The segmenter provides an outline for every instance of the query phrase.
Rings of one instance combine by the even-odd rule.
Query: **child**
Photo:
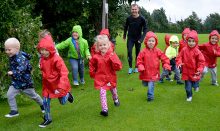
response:
[[[165,54],[166,50],[170,45],[169,41],[171,36],[170,34],[166,34],[164,38],[166,46],[164,50],[164,52]]]
[[[179,44],[180,44],[179,48],[179,52],[185,47],[187,46],[187,42],[186,38],[190,31],[190,28],[185,28],[182,33],[182,39],[181,39]]]
[[[162,60],[163,69],[164,67],[166,70],[170,70],[170,65],[168,57],[166,57],[164,53],[158,48],[156,46],[158,45],[158,41],[157,37],[153,32],[149,31],[146,35],[144,43],[146,47],[140,53],[137,58],[137,62],[138,70],[140,73],[139,79],[142,80],[142,84],[145,86],[148,86],[147,99],[147,101],[151,101],[154,100],[154,82],[160,79],[160,62],[158,61]]]
[[[171,36],[170,34],[166,34],[164,38],[166,46],[164,50],[164,54],[165,53],[167,48],[170,46],[169,41],[169,40]],[[171,72],[169,72],[169,74],[165,76],[166,78],[166,80],[170,81],[174,81],[170,78]],[[162,83],[161,80],[160,82]]]
[[[111,43],[106,35],[98,35],[97,38],[97,48],[99,51],[98,53],[93,56],[89,63],[90,73],[90,77],[93,78],[94,78],[94,84],[95,88],[100,90],[100,97],[102,109],[103,110],[99,113],[104,116],[108,116],[108,109],[106,95],[106,90],[110,90],[112,94],[112,96],[115,106],[119,106],[120,104],[118,97],[116,86],[117,86],[117,80],[116,71],[118,71],[122,68],[122,64],[115,52],[114,53],[111,47],[110,49],[110,45]]]
[[[95,48],[97,47],[96,42],[95,42],[91,48],[91,54],[92,56],[98,52],[99,51]],[[108,36],[109,40],[110,38],[109,30],[107,29],[103,29],[100,31],[100,35],[104,35]],[[112,41],[111,43],[111,47],[113,50],[114,52],[115,46],[115,45]]]
[[[31,98],[39,104],[37,105],[40,105],[42,112],[43,113],[44,113],[43,102],[42,98],[36,93],[34,88],[33,85],[33,81],[31,76],[31,72],[32,68],[29,61],[31,59],[30,55],[29,55],[24,52],[20,51],[20,42],[15,38],[10,38],[6,40],[4,45],[6,54],[9,56],[9,70],[7,74],[10,76],[12,81],[11,84],[7,93],[8,102],[11,110],[9,114],[5,115],[5,117],[11,118],[19,115],[17,107],[17,105],[15,97],[22,92]]]
[[[196,91],[197,90],[199,89],[199,81],[204,67],[205,61],[204,57],[200,50],[197,48],[198,42],[198,37],[197,32],[193,30],[188,35],[186,39],[187,41],[187,45],[179,54],[176,59],[176,63],[177,67],[178,68],[182,66],[182,80],[185,80],[185,87],[187,98],[186,100],[188,101],[192,101],[192,87],[194,87]]]
[[[71,104],[73,101],[73,97],[70,93],[71,88],[68,77],[68,72],[67,67],[66,67],[64,62],[60,56],[56,54],[55,48],[52,40],[50,36],[48,35],[41,39],[37,47],[38,50],[41,55],[40,63],[40,67],[42,74],[42,81],[43,87],[42,91],[43,97],[43,103],[45,110],[44,121],[38,126],[43,128],[50,124],[52,120],[50,113],[50,102],[51,98],[58,98],[60,102],[60,104],[64,105],[67,101],[68,100]]]
[[[80,25],[77,25],[73,27],[72,32],[72,37],[70,37],[66,40],[62,42],[57,45],[56,46],[57,49],[60,50],[67,48],[68,48],[68,55],[72,70],[73,81],[73,85],[77,86],[79,85],[78,78],[78,74],[79,72],[80,82],[81,84],[85,84],[84,75],[84,58],[91,59],[91,58],[88,45],[87,40],[85,40],[82,36],[82,30]]]
[[[217,86],[218,86],[217,77],[217,57],[219,57],[220,56],[220,52],[218,51],[219,45],[218,47],[219,37],[220,37],[218,31],[216,30],[214,30],[210,33],[209,38],[209,42],[204,44],[200,45],[199,46],[200,51],[202,52],[205,58],[206,62],[205,67],[202,75],[202,79],[207,72],[208,74],[208,69],[210,70],[211,74],[211,80],[212,78],[211,84]]]
[[[169,40],[170,45],[167,49],[165,53],[166,56],[170,59],[171,71],[174,71],[175,73],[175,79],[177,80],[177,84],[183,84],[183,83],[180,79],[180,71],[177,67],[176,69],[176,64],[175,60],[177,55],[178,55],[179,41],[178,37],[176,35],[172,35]],[[160,78],[160,82],[163,83],[163,78],[169,74],[170,73],[166,70],[164,68]]]

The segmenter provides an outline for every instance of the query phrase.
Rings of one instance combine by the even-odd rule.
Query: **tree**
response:
[[[167,17],[165,13],[165,10],[162,8],[158,9],[153,10],[153,11],[151,15],[152,19],[153,19],[154,23],[153,27],[155,31],[161,32],[165,32],[169,30],[167,30],[168,28],[168,22]]]
[[[192,14],[193,15],[191,15],[184,20],[185,25],[186,27],[190,27],[190,29],[197,30],[199,32],[203,31],[202,30],[202,23],[201,22],[202,20],[198,18],[197,14],[193,11]]]
[[[35,46],[38,41],[38,33],[40,29],[41,23],[41,18],[40,16],[32,18],[31,13],[30,13],[34,4],[24,0],[18,1],[11,0],[8,0],[4,1],[0,1],[0,10],[2,14],[2,16],[0,16],[0,21],[1,25],[0,27],[1,33],[0,31],[1,38],[0,36],[1,49],[4,49],[4,42],[7,38],[11,37],[15,37],[20,41],[21,45],[21,50],[31,54],[32,58],[31,62],[33,66],[33,70],[35,82],[36,84],[38,79],[39,80],[40,75],[38,67],[38,57],[37,53],[35,49]],[[6,93],[6,90],[9,85],[9,79],[6,74],[7,74],[8,68],[8,61],[7,57],[4,52],[4,50],[1,50],[0,55],[0,75],[3,77],[0,77],[0,98],[4,98]]]
[[[205,20],[204,25],[206,31],[211,32],[213,30],[218,30],[219,33],[220,31],[220,15],[218,13],[215,13],[211,14],[208,16],[207,17]]]

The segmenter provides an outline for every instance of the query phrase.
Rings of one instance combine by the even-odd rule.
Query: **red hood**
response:
[[[55,54],[56,52],[54,43],[52,37],[49,35],[45,36],[44,38],[40,39],[40,40],[37,46],[38,51],[38,53],[40,49],[43,48],[49,51],[51,55]]]
[[[171,45],[169,44],[169,40],[171,36],[170,34],[166,34],[165,37],[165,42],[167,46]]]
[[[103,29],[100,31],[100,35],[107,35],[108,37],[109,38],[110,38],[109,29]]]
[[[191,30],[187,36],[186,40],[188,41],[189,38],[191,38],[195,40],[196,44],[194,47],[197,47],[198,45],[198,33],[194,30],[192,30],[192,32]],[[188,44],[187,45],[189,48]],[[187,41],[187,43],[188,43],[188,42]]]
[[[210,41],[211,36],[218,36],[216,37],[220,38],[220,36],[217,30],[213,30],[209,35],[209,43]],[[219,38],[218,40],[217,44],[219,42]]]
[[[151,31],[147,32],[147,33],[145,37],[144,43],[147,48],[148,48],[147,43],[148,39],[152,37],[155,38],[156,42],[154,48],[158,45],[158,39],[156,35],[156,34]]]
[[[189,34],[190,32],[190,28],[185,28],[182,33],[182,39],[184,39],[184,36],[183,38],[184,34]]]

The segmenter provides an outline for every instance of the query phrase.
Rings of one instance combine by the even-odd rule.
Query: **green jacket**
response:
[[[80,54],[82,58],[88,58],[90,55],[89,48],[87,40],[86,41],[83,37],[82,39],[82,30],[80,25],[75,25],[77,26],[73,26],[72,32],[76,32],[80,35],[79,36],[78,42],[80,50]],[[72,58],[76,59],[80,58],[78,56],[77,50],[76,50],[72,41],[72,37],[69,37],[69,38],[62,42],[56,45],[56,47],[58,50],[62,50],[66,48],[68,48],[68,58]]]
[[[170,60],[175,57],[177,57],[178,53],[178,51],[179,47],[173,48],[175,47],[169,46],[166,50],[165,54]]]

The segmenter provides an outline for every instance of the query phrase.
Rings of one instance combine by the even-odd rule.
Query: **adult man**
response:
[[[135,57],[136,59],[140,51],[141,46],[141,42],[142,43],[147,31],[146,22],[143,16],[139,15],[139,8],[137,4],[132,4],[131,7],[131,14],[128,18],[127,16],[126,22],[124,28],[124,33],[123,38],[125,41],[127,32],[128,30],[128,33],[127,38],[128,36],[127,43],[127,51],[129,67],[128,74],[131,74],[133,72],[138,72],[136,65],[134,70],[133,71],[132,66],[132,50],[134,45],[135,45],[136,53],[136,57]]]

